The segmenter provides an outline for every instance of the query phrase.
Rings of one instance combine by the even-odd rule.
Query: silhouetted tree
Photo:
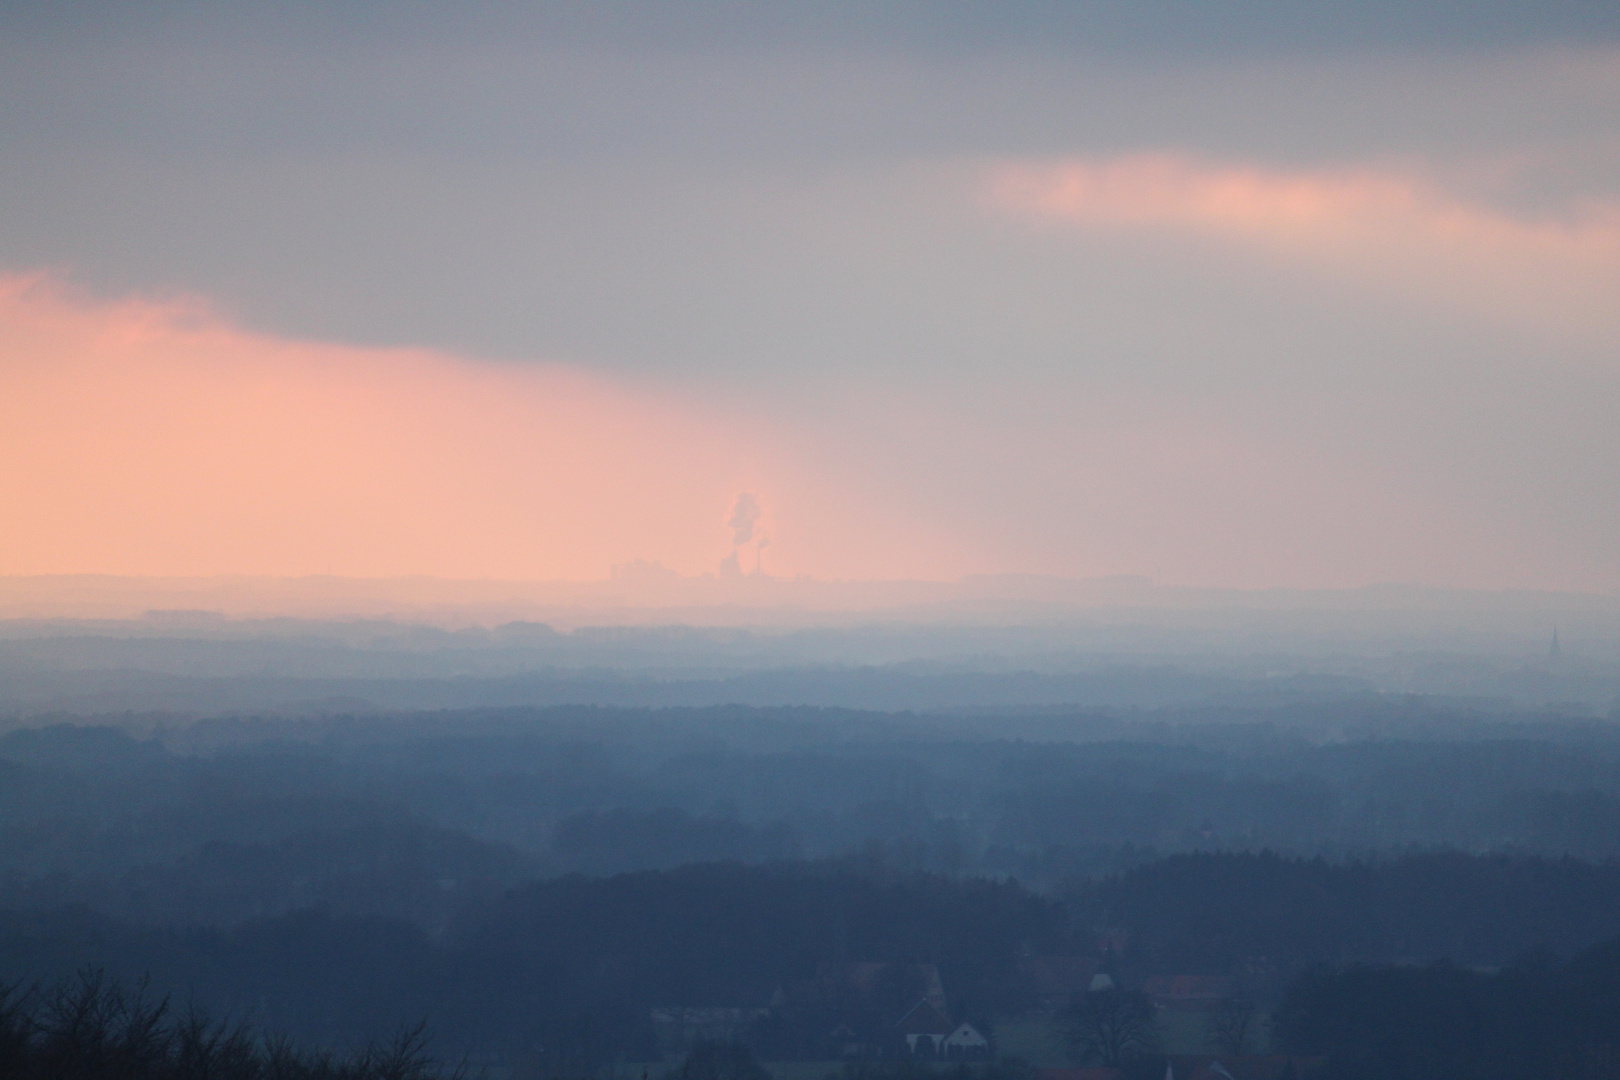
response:
[[[425,1024],[407,1028],[391,1041],[371,1044],[357,1055],[341,1057],[328,1051],[303,1052],[284,1039],[262,1039],[246,1026],[213,1022],[198,1011],[176,1019],[166,1000],[148,997],[144,983],[128,986],[106,979],[101,972],[90,969],[50,989],[0,990],[0,1076],[8,1080],[434,1080],[442,1075],[426,1052]]]
[[[1253,1002],[1242,996],[1224,998],[1208,1016],[1208,1036],[1210,1041],[1220,1052],[1235,1056],[1247,1053],[1253,1036],[1255,1009]]]
[[[1077,1060],[1115,1066],[1128,1057],[1144,1053],[1154,1046],[1156,1031],[1155,1007],[1145,993],[1116,987],[1087,993],[1059,1015],[1058,1021],[1071,1053]]]

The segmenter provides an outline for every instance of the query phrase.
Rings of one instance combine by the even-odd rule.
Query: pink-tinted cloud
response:
[[[1441,302],[1487,319],[1504,319],[1575,337],[1613,341],[1620,331],[1620,201],[1586,203],[1554,217],[1516,214],[1453,196],[1432,182],[1397,172],[1366,169],[1286,173],[1247,165],[1213,164],[1174,154],[1147,154],[1092,160],[1006,164],[995,170],[990,193],[995,205],[1043,221],[1099,230],[1160,230],[1242,244],[1354,279],[1357,283]]]

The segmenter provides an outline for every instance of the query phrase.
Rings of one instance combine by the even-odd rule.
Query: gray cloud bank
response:
[[[286,38],[311,36],[397,41],[427,38],[455,43],[513,38],[564,43],[708,48],[771,45],[794,49],[864,45],[955,52],[1001,48],[1159,50],[1266,52],[1276,49],[1398,47],[1475,47],[1620,38],[1620,15],[1602,2],[1515,3],[1510,0],[1452,0],[1411,3],[1377,0],[1331,5],[1305,5],[1279,0],[1243,0],[1215,5],[1189,0],[1044,0],[1017,4],[891,0],[877,5],[734,0],[570,0],[566,2],[471,4],[366,2],[332,5],[309,1],[268,4],[101,2],[62,7],[17,2],[0,8],[0,22],[9,32],[46,40],[123,39],[184,32],[206,37],[250,33]]]

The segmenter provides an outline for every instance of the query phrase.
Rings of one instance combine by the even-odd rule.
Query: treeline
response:
[[[1071,938],[1062,906],[1011,883],[953,880],[942,876],[858,871],[847,867],[710,865],[600,879],[577,877],[534,883],[470,908],[437,936],[405,921],[301,911],[225,929],[137,927],[70,909],[0,913],[0,979],[48,979],[92,962],[127,980],[149,973],[154,985],[185,992],[219,1012],[248,1016],[316,1043],[342,1043],[409,1017],[428,1016],[447,1043],[460,1048],[545,1046],[572,1068],[618,1056],[656,1056],[649,1011],[658,1006],[765,1006],[779,985],[815,974],[818,963],[860,960],[936,963],[964,1016],[1019,1012],[1031,1003],[1016,962],[1026,950],[1049,953],[1086,947]]]
[[[1524,1077],[1576,1080],[1609,1080],[1620,1075],[1620,939],[1586,949],[1564,964],[1538,951],[1500,970],[1483,972],[1443,963],[1417,967],[1375,966],[1312,969],[1293,981],[1272,1013],[1272,1041],[1305,1063],[1316,1080],[1517,1080]],[[217,1021],[196,1007],[180,1010],[139,982],[125,983],[89,969],[52,984],[0,988],[0,1076],[26,1080],[426,1080],[467,1074],[466,1064],[447,1070],[430,1057],[424,1024],[401,1027],[391,1039],[368,1042],[352,1052],[302,1047],[294,1040],[242,1022]],[[700,1042],[668,1076],[670,1080],[770,1080],[747,1044]],[[535,1075],[598,1075],[628,1048],[602,1046],[594,1058],[560,1032],[547,1032],[552,1045],[505,1057]],[[1111,1056],[1131,1078],[1165,1076],[1166,1061],[1145,1038]],[[879,1061],[846,1066],[847,1080],[914,1080],[938,1074],[912,1063]],[[973,1069],[958,1067],[947,1074],[962,1080],[1028,1080],[1033,1072],[1022,1062],[1010,1060]]]
[[[1036,1001],[1017,967],[1022,955],[1088,952],[1092,943],[1083,931],[1077,935],[1063,906],[1014,884],[826,864],[776,867],[700,866],[605,879],[569,878],[525,886],[483,911],[475,924],[456,938],[457,946],[497,997],[538,996],[547,982],[560,987],[567,1001],[602,992],[652,1005],[765,1005],[785,983],[810,977],[822,962],[858,961],[935,964],[949,991],[953,1010],[966,1017],[1022,1013]]]
[[[936,966],[954,1016],[985,1026],[1053,1003],[1028,961],[1040,957],[1084,958],[1129,986],[1156,975],[1233,975],[1245,994],[1273,998],[1293,975],[1316,964],[1453,961],[1463,965],[1497,965],[1539,946],[1568,952],[1620,934],[1620,866],[1440,853],[1343,866],[1271,856],[1189,855],[1144,866],[1062,899],[1043,897],[1017,884],[896,870],[875,860],[763,866],[705,865],[603,878],[570,877],[538,881],[471,900],[436,931],[406,920],[305,910],[220,928],[139,926],[71,908],[0,911],[0,981],[52,980],[90,963],[128,980],[150,974],[152,984],[225,1014],[245,1016],[314,1044],[341,1045],[409,1018],[427,1017],[450,1049],[543,1047],[558,1068],[581,1075],[603,1062],[657,1055],[651,1010],[670,1007],[758,1009],[829,965],[869,962]],[[774,1056],[809,1055],[839,1019],[818,1030],[768,1032]]]
[[[1375,701],[1339,707],[1338,725],[1378,737],[1316,743],[1269,714],[1183,716],[1072,713],[1017,719],[1040,742],[1002,739],[1006,718],[924,717],[799,709],[509,710],[344,720],[145,724],[140,738],[119,727],[63,724],[0,735],[0,906],[83,905],[131,922],[225,925],[313,906],[443,927],[464,899],[540,877],[669,868],[691,862],[824,859],[880,847],[889,865],[950,874],[1012,877],[1047,892],[1181,852],[1265,849],[1338,861],[1421,846],[1598,859],[1620,858],[1620,734],[1600,727],[1495,726],[1490,739],[1393,737],[1430,728]]]
[[[1576,1080],[1610,1080],[1620,1076],[1620,940],[1589,948],[1562,965],[1545,954],[1530,954],[1497,972],[1479,972],[1444,963],[1420,967],[1363,967],[1311,971],[1291,985],[1273,1016],[1277,1038],[1293,1052],[1326,1057],[1322,1080],[1376,1077],[1388,1080],[1521,1080],[1528,1077]]]
[[[1338,862],[1283,857],[1272,853],[1207,853],[1170,856],[1073,889],[1065,899],[1077,922],[1127,929],[1134,963],[1158,971],[1224,973],[1257,962],[1286,973],[1314,964],[1373,960],[1419,962],[1445,958],[1472,965],[1499,965],[1528,950],[1544,946],[1566,954],[1620,933],[1620,863],[1457,852],[1443,850]]]
[[[303,1049],[287,1038],[262,1033],[247,1024],[216,1021],[200,1010],[176,1011],[167,998],[151,996],[143,984],[128,985],[106,979],[100,972],[88,970],[53,985],[0,987],[0,1075],[10,1080],[439,1080],[446,1075],[428,1054],[423,1025],[404,1029],[394,1038],[345,1055],[326,1049]]]

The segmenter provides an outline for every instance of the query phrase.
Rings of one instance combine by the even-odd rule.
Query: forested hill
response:
[[[0,978],[52,978],[95,963],[122,977],[152,976],[153,985],[315,1041],[350,1041],[424,1015],[452,1045],[505,1045],[551,1025],[554,1040],[578,1028],[619,1054],[650,1051],[649,1010],[658,1007],[764,1007],[782,985],[813,977],[823,964],[884,961],[936,965],[954,1013],[991,1024],[1035,1007],[1042,992],[1028,969],[1030,957],[1084,957],[1129,984],[1156,974],[1238,974],[1256,993],[1275,994],[1298,972],[1320,962],[1450,961],[1494,965],[1543,945],[1567,951],[1620,933],[1620,867],[1537,859],[1433,854],[1342,866],[1269,856],[1209,855],[1179,857],[1139,868],[1056,901],[1012,883],[957,879],[858,863],[698,866],[601,878],[569,877],[532,883],[471,902],[437,935],[406,921],[303,911],[219,929],[133,927],[77,910],[11,911],[0,916]]]
[[[1122,926],[1132,932],[1142,963],[1163,970],[1220,972],[1261,957],[1278,970],[1296,970],[1315,963],[1422,962],[1443,958],[1470,965],[1501,965],[1530,949],[1545,947],[1567,954],[1620,932],[1620,864],[1437,851],[1370,860],[1289,859],[1273,854],[1209,853],[1172,856],[1078,888],[1068,898],[1073,917],[1082,924]]]
[[[1620,859],[1620,734],[1610,727],[1526,721],[1474,728],[1429,706],[1372,701],[1306,722],[1290,713],[1233,715],[1068,712],[1018,718],[859,713],[807,709],[515,710],[302,721],[123,719],[119,725],[57,724],[0,734],[0,906],[80,905],[130,922],[224,926],[307,907],[402,918],[435,929],[467,894],[500,890],[532,878],[670,868],[694,862],[823,860],[881,848],[888,864],[955,875],[1013,877],[1045,893],[1180,852],[1266,850],[1338,861],[1418,848]]]
[[[1606,727],[1523,720],[1470,731],[1463,720],[1376,702],[1309,729],[1269,717],[1070,713],[1021,717],[1010,739],[1002,718],[784,710],[517,710],[298,721],[140,719],[41,726],[0,735],[0,982],[62,976],[90,964],[314,1043],[351,1043],[427,1016],[447,1046],[575,1046],[574,1062],[652,1052],[654,1008],[758,1009],[842,964],[899,964],[889,996],[915,993],[923,966],[941,981],[949,1012],[989,1026],[1051,1006],[1086,972],[1107,972],[1127,987],[1172,974],[1239,979],[1245,994],[1275,998],[1295,975],[1321,963],[1502,965],[1541,946],[1567,955],[1620,932],[1620,735]],[[779,1014],[759,1037],[785,1056],[820,1053],[813,1041],[884,1013],[826,991],[819,1005]]]

